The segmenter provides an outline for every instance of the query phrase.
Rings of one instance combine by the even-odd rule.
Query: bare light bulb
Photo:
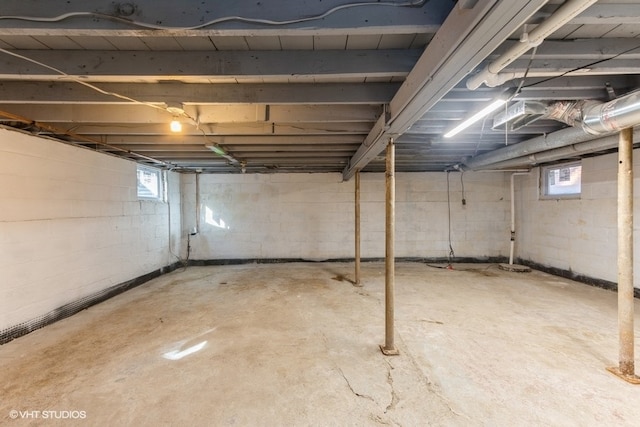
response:
[[[171,121],[170,126],[170,130],[175,133],[181,132],[182,130],[182,125],[180,121],[174,119],[174,120]]]

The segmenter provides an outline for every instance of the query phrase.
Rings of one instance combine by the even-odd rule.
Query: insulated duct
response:
[[[550,104],[547,107],[543,118],[559,121],[572,126],[579,125],[582,121],[585,108],[586,108],[599,103],[595,101],[583,100],[576,101],[558,101]]]
[[[543,118],[560,121],[572,126],[580,125],[588,134],[599,135],[614,132],[640,124],[640,91],[635,91],[629,94],[605,103],[590,100],[570,101],[560,101],[550,104]]]

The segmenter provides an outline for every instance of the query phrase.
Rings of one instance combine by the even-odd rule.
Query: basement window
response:
[[[574,163],[541,167],[541,197],[547,199],[570,198],[579,198],[581,194],[581,163]]]
[[[137,165],[137,194],[139,199],[155,200],[162,201],[164,200],[164,175],[162,170],[157,169],[140,165]]]

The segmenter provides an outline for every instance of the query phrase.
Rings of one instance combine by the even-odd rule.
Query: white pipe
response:
[[[600,69],[595,68],[588,71],[583,70],[565,71],[561,68],[556,70],[546,71],[536,70],[532,70],[527,73],[524,70],[520,71],[513,71],[501,72],[497,74],[486,74],[486,81],[478,83],[478,87],[483,83],[488,87],[492,88],[501,86],[510,81],[522,78],[526,75],[530,78],[538,78],[555,77],[562,73],[567,76],[583,76],[587,75],[592,76],[602,76],[614,74],[611,70],[606,68]]]
[[[514,252],[516,227],[515,224],[515,185],[514,181],[515,176],[520,175],[527,175],[530,173],[517,172],[511,174],[510,181],[510,193],[511,215],[511,229],[510,246],[509,265],[513,265]]]
[[[519,43],[514,45],[487,66],[479,73],[467,80],[467,88],[471,90],[475,90],[487,81],[495,81],[497,74],[532,48],[541,44],[544,40],[547,37],[597,1],[598,0],[568,0],[561,6],[548,18],[532,30],[526,37],[522,37]]]
[[[195,224],[195,229],[193,234],[199,233],[200,229],[200,216],[201,212],[200,199],[200,184],[199,180],[200,172],[196,172],[195,181],[195,190],[196,194],[195,195],[196,201]]]

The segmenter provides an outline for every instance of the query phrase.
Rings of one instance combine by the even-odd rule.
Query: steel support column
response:
[[[361,238],[360,219],[361,215],[360,208],[360,171],[357,171],[355,175],[355,283],[353,283],[357,286],[361,286],[361,280],[360,276],[361,268],[361,244]]]
[[[385,344],[380,346],[382,353],[386,355],[398,355],[399,352],[394,343],[394,300],[395,274],[395,164],[395,147],[394,140],[391,138],[388,143],[386,150],[386,171],[385,175],[386,187],[386,201],[385,205],[386,217],[386,236],[385,271]]]
[[[618,316],[619,338],[619,367],[607,368],[612,373],[631,383],[640,384],[640,377],[635,375],[634,358],[634,295],[633,272],[633,133],[631,127],[620,131],[619,148],[618,177],[618,250],[617,258],[618,278]]]

